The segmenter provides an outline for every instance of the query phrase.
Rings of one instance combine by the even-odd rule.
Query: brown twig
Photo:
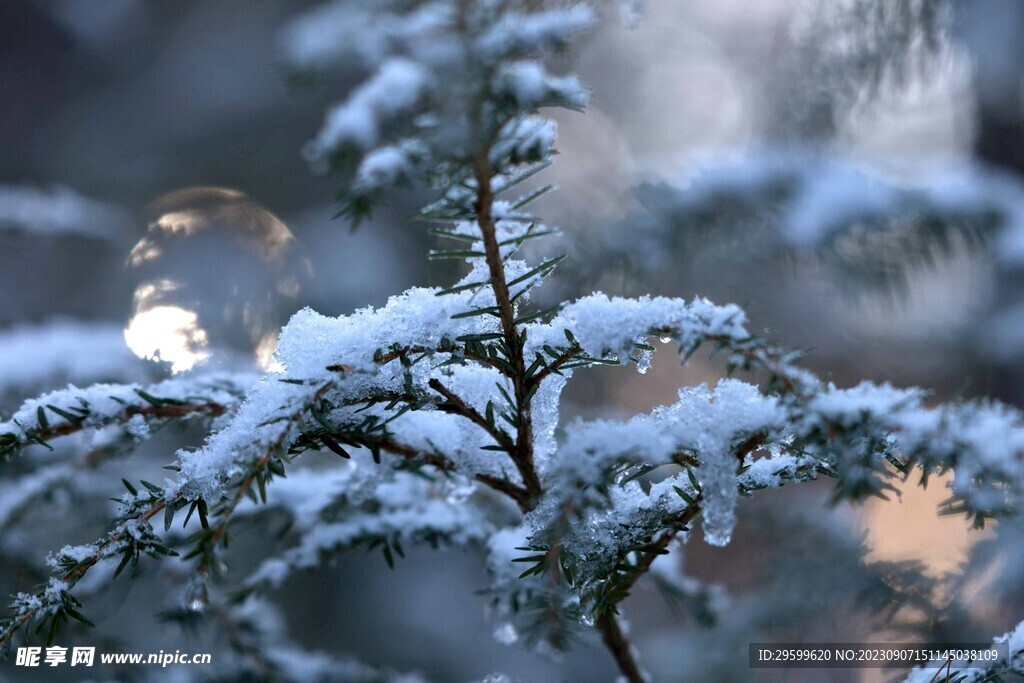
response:
[[[575,344],[537,373],[529,380],[532,386],[539,386],[547,377],[556,372],[563,366],[576,357],[583,353],[583,349]]]
[[[449,459],[439,454],[424,452],[407,445],[397,442],[389,438],[375,442],[380,448],[394,455],[418,462],[422,462],[433,466],[442,471],[448,472],[456,470],[456,465]],[[528,491],[506,479],[486,474],[476,474],[474,479],[507,496],[517,503],[523,513],[530,511],[529,503],[530,497]]]
[[[226,534],[230,520],[241,501],[251,488],[254,482],[267,471],[271,458],[284,447],[289,435],[289,429],[283,429],[276,440],[266,448],[254,464],[251,471],[240,483],[230,501],[220,514],[218,523],[209,536],[203,539],[202,544],[211,551],[203,553],[196,571],[205,576],[209,570],[213,551]],[[289,416],[289,421],[294,424],[299,421],[311,405],[315,405],[334,385],[334,381],[328,381],[314,392],[307,404]]]
[[[474,408],[466,403],[463,399],[449,389],[436,378],[431,378],[428,383],[430,387],[442,395],[450,405],[443,404],[438,406],[440,410],[460,415],[468,419],[482,428],[501,446],[510,454],[515,448],[515,444],[507,434],[491,423]]]
[[[491,285],[499,311],[504,343],[512,371],[506,374],[512,382],[517,411],[515,447],[509,454],[520,473],[525,487],[533,498],[540,499],[542,488],[533,460],[532,420],[529,397],[531,388],[526,377],[522,338],[516,326],[514,307],[512,303],[496,234],[496,228],[492,213],[494,198],[491,183],[493,174],[486,151],[477,157],[474,168],[478,194],[475,208],[479,227],[484,245],[485,257],[489,269]]]
[[[148,417],[158,419],[170,419],[183,417],[199,413],[206,413],[214,418],[227,412],[230,407],[220,403],[207,402],[187,405],[167,405],[139,407],[135,406],[130,406],[109,419],[109,423],[124,423],[136,416]],[[32,429],[27,431],[26,435],[31,440],[25,440],[25,446],[30,445],[38,440],[43,442],[77,433],[95,425],[85,420],[73,422],[68,422],[45,429]]]
[[[641,670],[632,650],[632,646],[623,631],[614,614],[608,612],[601,615],[596,622],[596,626],[601,633],[603,642],[615,660],[621,672],[629,683],[646,683],[646,679]]]
[[[674,528],[661,532],[658,536],[649,538],[639,558],[633,567],[614,587],[609,593],[626,596],[629,591],[650,568],[656,558],[662,554],[681,531],[701,513],[702,496],[698,495],[694,501],[689,505],[673,520]],[[601,614],[596,624],[601,631],[604,642],[615,658],[623,675],[632,683],[645,681],[632,655],[627,638],[622,632],[614,617],[614,606]],[[748,438],[737,447],[735,455],[741,463],[749,454],[761,447],[769,436],[764,433],[756,433]],[[676,459],[685,459],[687,463],[697,464],[690,455],[677,454]],[[620,563],[625,560],[625,555],[619,558]]]
[[[75,585],[88,571],[103,559],[107,550],[122,540],[129,533],[128,522],[121,525],[121,530],[115,533],[97,546],[92,554],[58,579],[69,589]],[[28,610],[18,617],[10,626],[0,633],[0,650],[13,638],[15,633],[36,615],[37,610]],[[163,499],[155,503],[141,514],[132,521],[147,522],[167,506],[180,498],[180,494],[176,494],[169,500]]]

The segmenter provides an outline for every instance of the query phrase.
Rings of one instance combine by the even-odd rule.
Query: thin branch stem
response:
[[[456,471],[456,465],[449,459],[439,454],[424,452],[386,437],[376,442],[380,448],[394,455],[405,458],[411,461],[422,462],[433,466],[442,471],[449,472]],[[476,474],[474,479],[511,498],[520,508],[524,513],[529,511],[529,493],[523,488],[506,479],[486,474]]]
[[[601,633],[603,642],[615,660],[622,674],[629,683],[646,683],[647,681],[638,664],[634,655],[632,646],[613,613],[608,612],[600,616],[595,623]]]
[[[437,406],[440,410],[460,415],[468,419],[482,428],[501,446],[510,453],[514,450],[516,445],[508,435],[491,423],[474,408],[466,403],[463,399],[449,389],[437,379],[429,380],[428,385],[443,396],[450,403]]]
[[[92,554],[58,579],[69,589],[84,577],[87,572],[104,558],[107,551],[118,543],[129,534],[129,527],[127,523],[123,523],[118,531],[96,546]],[[24,626],[36,615],[37,611],[29,610],[22,614],[0,633],[0,650],[14,637],[14,635],[19,629]],[[169,504],[176,502],[181,496],[179,492],[169,500],[161,499],[132,520],[139,522],[147,522],[159,513]]]
[[[543,487],[537,474],[533,458],[532,417],[530,407],[530,397],[544,379],[581,352],[578,346],[574,346],[532,378],[527,377],[525,360],[523,354],[523,339],[515,323],[515,311],[510,295],[492,213],[494,199],[491,184],[493,173],[486,152],[477,158],[474,168],[478,194],[476,205],[477,222],[482,235],[492,288],[499,311],[504,342],[512,371],[505,373],[513,383],[517,414],[515,443],[509,454],[520,473],[528,498],[519,505],[526,512],[532,509],[543,494]],[[609,612],[602,615],[597,623],[606,646],[616,660],[620,670],[630,683],[644,683],[645,679],[633,655],[632,647],[613,614]],[[470,412],[465,416],[478,423]]]
[[[476,355],[469,353],[464,347],[448,348],[406,347],[397,351],[390,351],[379,356],[376,360],[377,363],[383,365],[398,359],[404,354],[415,353],[429,354],[440,353],[446,353],[451,354],[458,350],[466,357],[489,367],[500,369],[500,366],[489,358]],[[346,372],[350,371],[347,366],[342,364],[330,366],[327,369],[331,371]]]
[[[210,535],[203,539],[202,544],[210,551],[203,553],[196,571],[205,576],[208,572],[216,546],[226,535],[229,523],[236,509],[255,481],[265,473],[272,457],[282,449],[289,437],[289,430],[285,428],[274,442],[266,448],[254,464],[250,472],[240,483],[230,501],[220,514],[218,523]],[[329,381],[314,392],[308,405],[315,405],[329,389],[334,388],[334,382]],[[309,406],[304,406],[289,417],[289,421],[294,424],[300,420]],[[261,486],[264,481],[260,479]]]
[[[496,227],[492,213],[494,200],[492,186],[493,172],[486,151],[477,157],[474,167],[477,189],[476,214],[485,249],[485,257],[490,273],[491,285],[499,311],[504,342],[512,370],[508,375],[513,384],[517,413],[515,447],[509,454],[519,472],[525,487],[533,499],[539,499],[542,493],[542,486],[536,471],[533,458],[532,420],[529,398],[531,394],[526,377],[526,367],[523,355],[523,340],[515,322],[515,311],[510,295],[503,262],[496,234]]]
[[[625,596],[629,591],[648,571],[653,563],[673,541],[679,532],[701,514],[702,495],[698,495],[674,520],[675,528],[664,531],[659,536],[650,539],[631,570],[608,592]],[[641,683],[645,680],[633,656],[628,640],[616,621],[614,614],[614,605],[603,612],[597,620],[597,625],[601,632],[605,644],[612,653],[622,673],[631,683],[635,682]],[[741,463],[746,456],[762,446],[767,438],[766,433],[755,433],[737,447],[735,455]],[[697,464],[692,457],[684,454],[677,454],[674,458]],[[625,560],[624,556],[619,558],[620,563]]]
[[[538,372],[529,380],[532,386],[539,386],[547,377],[556,372],[563,366],[584,352],[576,343],[567,350]]]
[[[125,423],[135,416],[158,419],[174,419],[200,413],[205,413],[212,417],[220,416],[229,410],[230,406],[214,402],[203,402],[201,403],[182,405],[178,404],[154,406],[130,406],[119,413],[104,420],[105,424]],[[25,446],[71,435],[96,426],[95,422],[83,421],[67,422],[44,429],[37,428],[28,430],[23,441]]]

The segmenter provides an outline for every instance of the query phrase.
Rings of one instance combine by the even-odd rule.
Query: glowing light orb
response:
[[[281,220],[240,192],[221,188],[197,187],[171,192],[150,205],[148,229],[127,257],[127,267],[137,282],[130,320],[125,327],[125,340],[136,356],[170,363],[172,372],[182,372],[215,358],[226,359],[247,355],[262,369],[274,369],[273,353],[281,325],[296,308],[302,285],[311,275],[309,263],[301,254],[293,235]]]
[[[131,351],[141,358],[171,363],[171,371],[175,373],[186,371],[208,359],[211,355],[207,333],[198,324],[198,317],[195,312],[174,306],[158,306],[137,314],[130,321],[124,332],[125,340]]]

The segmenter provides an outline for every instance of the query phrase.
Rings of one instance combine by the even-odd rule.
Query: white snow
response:
[[[378,73],[356,90],[345,103],[335,108],[328,113],[324,126],[306,152],[311,159],[319,159],[332,150],[351,143],[368,152],[381,141],[381,128],[394,118],[409,114],[430,84],[431,76],[427,70],[415,62],[402,58],[393,58],[383,64]]]
[[[506,12],[477,39],[477,52],[486,59],[496,61],[505,57],[546,51],[566,44],[577,34],[591,25],[595,20],[596,16],[592,8],[583,3],[568,8],[528,13]]]
[[[262,512],[268,509],[282,509],[288,513],[299,536],[297,544],[277,556],[266,559],[246,581],[247,585],[257,587],[278,587],[295,571],[317,567],[325,555],[344,550],[360,539],[382,537],[410,545],[430,537],[440,537],[450,544],[464,545],[485,540],[492,531],[491,525],[473,506],[436,497],[436,487],[426,480],[407,473],[389,472],[365,458],[358,458],[327,472],[307,470],[293,471],[287,478],[275,481],[269,490],[268,507],[248,505],[239,510],[241,514]]]
[[[522,110],[532,110],[553,103],[561,103],[578,109],[586,106],[589,100],[589,95],[576,76],[557,77],[550,74],[540,63],[533,61],[520,61],[503,66],[496,76],[494,87],[495,94],[501,96],[506,94],[512,96]]]
[[[29,435],[44,428],[40,421],[41,412],[49,428],[58,428],[72,422],[54,407],[70,415],[84,414],[83,427],[88,430],[96,430],[110,425],[129,422],[129,408],[152,408],[152,403],[143,396],[145,394],[158,400],[218,404],[229,408],[237,404],[244,393],[256,379],[252,374],[226,374],[214,373],[209,375],[168,380],[153,385],[123,384],[98,384],[83,388],[69,385],[64,389],[47,393],[37,398],[29,399],[5,422],[0,422],[0,435],[10,435],[24,445],[31,443]],[[137,438],[144,436],[141,426],[136,422],[128,425]]]
[[[36,235],[57,236],[69,234],[76,234],[96,239],[111,240],[121,237],[130,224],[127,214],[119,208],[87,198],[64,186],[56,185],[44,190],[26,185],[0,185],[0,229],[24,231]]]
[[[632,352],[635,343],[653,336],[670,336],[678,341],[680,347],[689,347],[700,340],[713,336],[727,337],[736,340],[748,339],[745,313],[736,305],[716,306],[705,299],[695,298],[692,302],[664,297],[627,299],[596,293],[565,306],[546,328],[530,329],[528,340],[531,348],[541,348],[545,344],[562,347],[565,343],[564,330],[570,330],[584,350],[592,357],[601,358],[611,357],[624,362]]]
[[[90,383],[100,381],[130,381],[144,377],[146,373],[124,342],[122,325],[100,322],[87,322],[68,319],[54,319],[44,323],[31,325],[18,325],[0,332],[0,347],[4,352],[0,357],[0,393],[44,388],[47,383],[59,382]]]

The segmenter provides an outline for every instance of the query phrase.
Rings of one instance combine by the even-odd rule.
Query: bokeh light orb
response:
[[[272,365],[271,357],[281,325],[296,308],[301,291],[311,275],[310,265],[288,227],[279,218],[241,192],[217,187],[192,187],[168,193],[147,207],[147,230],[128,255],[127,265],[135,287],[130,318],[125,329],[125,341],[137,356],[168,363],[172,372],[184,371],[204,363],[237,363],[239,358],[252,358],[265,369]]]

